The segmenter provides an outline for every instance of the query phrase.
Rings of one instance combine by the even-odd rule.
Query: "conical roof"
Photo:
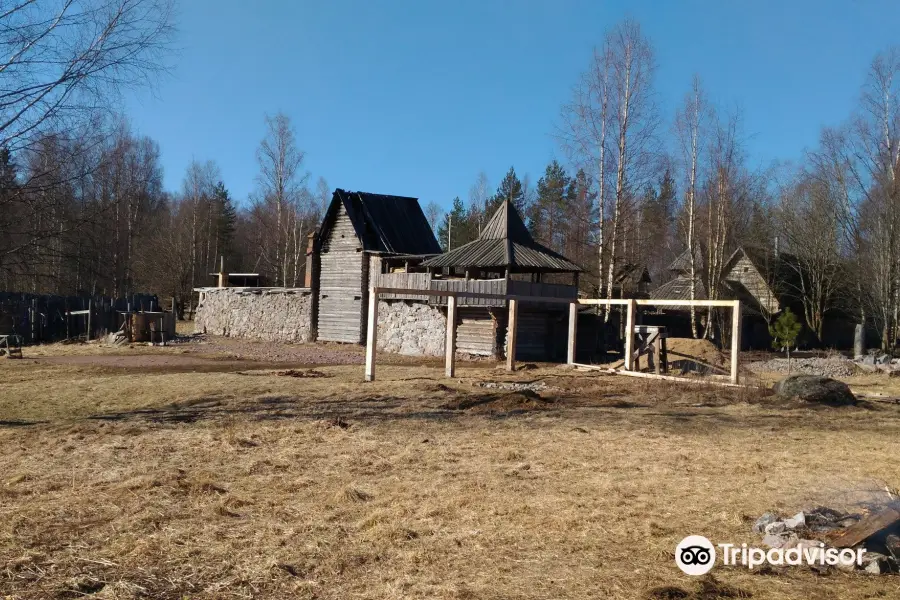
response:
[[[474,241],[423,262],[423,266],[441,268],[451,267],[460,268],[479,268],[483,269],[500,268],[508,269],[512,272],[578,272],[582,269],[563,256],[536,242],[529,233],[521,216],[513,204],[506,199],[498,208],[482,231],[478,239]]]

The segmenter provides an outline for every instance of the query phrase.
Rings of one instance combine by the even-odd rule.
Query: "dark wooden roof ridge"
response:
[[[440,247],[417,199],[413,197],[378,194],[358,191],[353,193],[336,187],[319,233],[323,238],[328,232],[339,204],[344,206],[356,233],[366,251],[393,254],[424,255],[435,255],[440,253]]]
[[[427,267],[449,267],[508,268],[513,272],[581,272],[581,268],[562,255],[540,244],[533,239],[514,205],[505,199],[482,231],[478,239],[421,263]]]

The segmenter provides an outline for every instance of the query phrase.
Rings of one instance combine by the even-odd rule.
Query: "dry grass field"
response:
[[[462,364],[457,380],[444,380],[437,361],[390,360],[379,366],[377,382],[362,384],[362,365],[305,367],[205,356],[187,346],[106,350],[93,346],[26,347],[25,360],[0,360],[0,597],[19,598],[621,599],[688,598],[832,599],[900,597],[900,577],[815,572],[797,567],[754,572],[717,566],[707,580],[684,576],[673,563],[673,547],[687,534],[701,534],[716,542],[759,543],[749,526],[764,510],[791,512],[821,504],[844,509],[878,497],[885,486],[900,487],[900,408],[883,402],[843,409],[818,409],[775,403],[760,390],[695,387],[545,366],[509,374],[482,363]],[[509,381],[546,383],[538,393],[479,387],[479,383]]]

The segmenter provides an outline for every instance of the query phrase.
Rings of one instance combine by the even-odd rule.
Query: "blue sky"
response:
[[[264,115],[282,111],[292,118],[313,184],[320,175],[333,187],[418,197],[447,206],[456,194],[465,200],[478,172],[484,170],[495,187],[511,164],[535,182],[552,158],[565,159],[552,135],[561,106],[606,30],[627,16],[636,18],[655,47],[657,62],[656,86],[665,134],[695,72],[700,75],[712,101],[721,106],[742,108],[747,151],[754,164],[766,166],[774,160],[798,160],[817,140],[821,126],[842,123],[856,105],[868,65],[878,51],[900,42],[900,3],[888,0],[606,1],[494,0],[442,2],[429,0],[369,1],[181,0],[178,19],[180,51],[172,75],[160,81],[153,93],[143,91],[127,99],[126,111],[138,133],[154,137],[161,147],[166,189],[177,191],[190,160],[215,160],[233,197],[243,202],[255,186],[255,150],[265,132]]]

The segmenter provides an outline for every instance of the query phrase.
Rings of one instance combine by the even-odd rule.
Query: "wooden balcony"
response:
[[[436,279],[427,273],[393,273],[376,275],[374,285],[378,287],[450,291],[505,295],[510,294],[525,296],[576,299],[578,290],[572,285],[553,284],[501,279]],[[457,306],[466,307],[505,307],[505,301],[501,299],[472,298],[460,297]],[[411,293],[407,295],[393,294],[385,294],[382,298],[391,299],[415,300],[437,305],[446,305],[447,297],[437,297],[421,296]],[[550,304],[531,303],[530,306],[540,306],[560,309],[560,305],[556,303]]]

